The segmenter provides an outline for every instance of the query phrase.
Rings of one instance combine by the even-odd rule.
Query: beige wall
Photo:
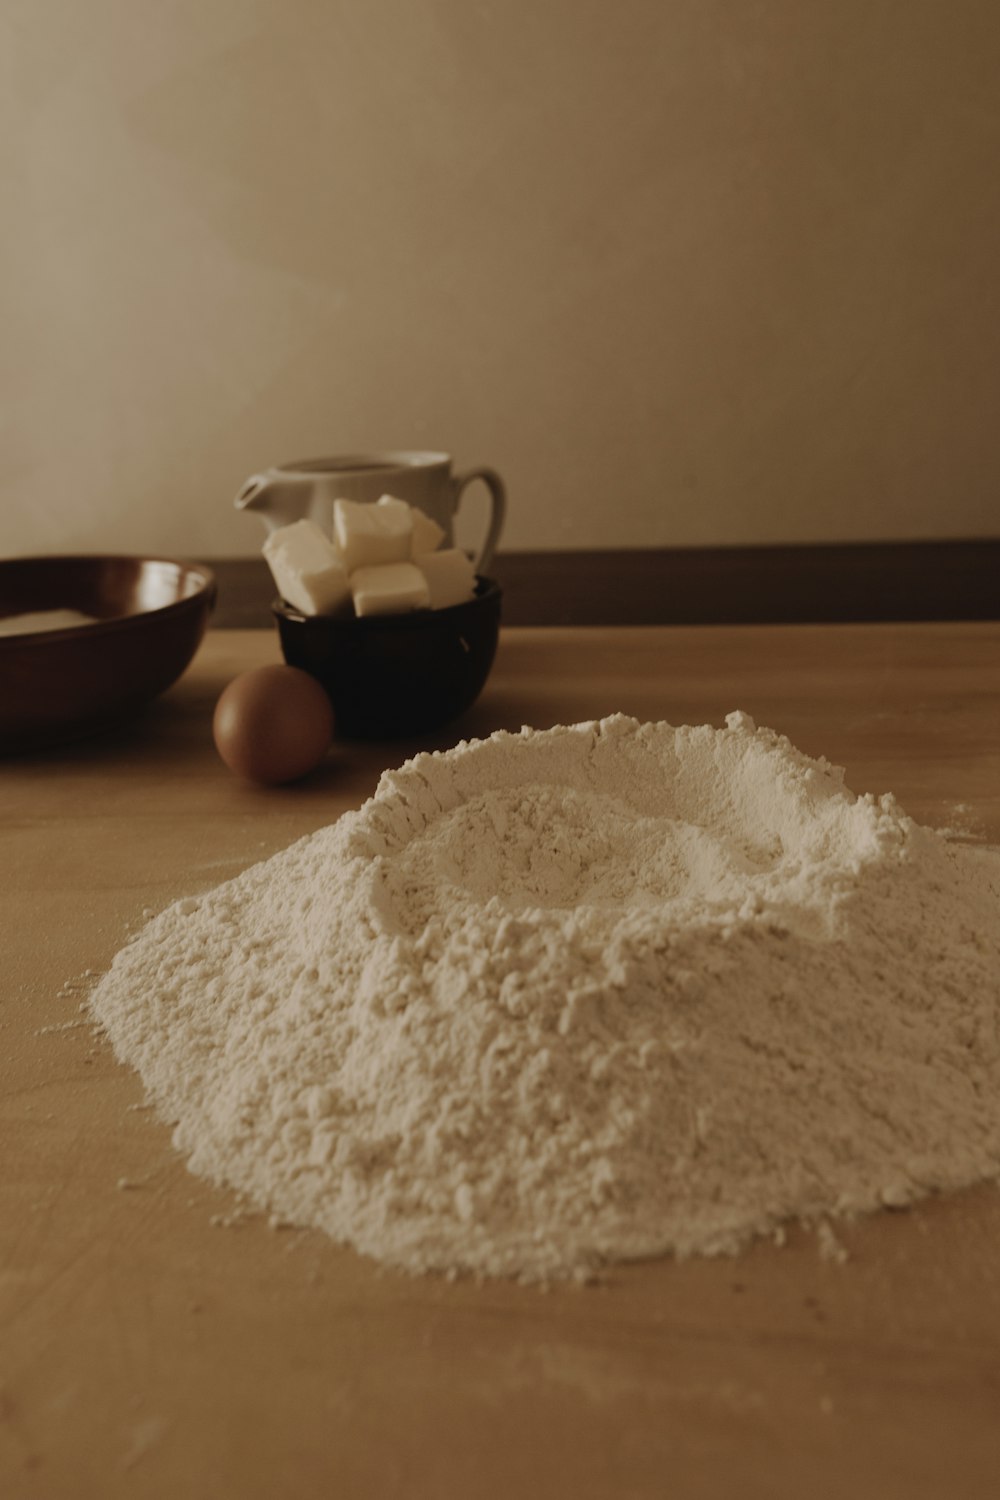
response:
[[[257,0],[11,0],[0,10],[0,168],[5,186],[0,304],[0,552],[119,548],[208,555],[256,549],[257,525],[229,508],[244,475],[277,460],[366,446],[447,447],[464,463],[492,462],[507,475],[512,499],[507,545],[546,548],[1000,533],[1000,103],[1000,6],[992,0]]]

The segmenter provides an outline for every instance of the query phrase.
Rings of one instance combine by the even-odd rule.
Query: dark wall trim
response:
[[[565,552],[509,552],[498,555],[493,571],[504,587],[504,621],[511,625],[769,623],[904,620],[994,620],[1000,618],[1000,539]],[[268,605],[274,590],[262,559],[209,560],[219,580],[219,603],[213,620],[216,626],[253,627],[271,624]]]

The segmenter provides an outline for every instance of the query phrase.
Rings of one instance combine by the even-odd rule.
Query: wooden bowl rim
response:
[[[0,637],[0,652],[42,643],[56,644],[67,639],[92,638],[100,634],[116,633],[135,627],[139,621],[157,620],[213,604],[217,593],[216,579],[212,569],[203,563],[159,555],[80,553],[18,556],[0,559],[0,583],[5,572],[26,565],[61,564],[138,564],[142,567],[148,564],[166,564],[179,570],[181,578],[194,577],[200,581],[194,592],[167,604],[140,608],[129,613],[57,629],[16,633]]]

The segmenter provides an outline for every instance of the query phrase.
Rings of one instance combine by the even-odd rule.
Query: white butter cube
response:
[[[379,513],[384,518],[388,516],[395,516],[397,521],[401,525],[405,524],[407,517],[412,526],[413,508],[405,501],[394,497],[388,494],[383,494],[376,503]]]
[[[439,609],[463,602],[474,597],[475,575],[473,563],[462,550],[455,548],[421,555],[416,562],[427,581],[432,609]]]
[[[435,551],[444,538],[445,532],[436,522],[417,507],[411,507],[412,525],[412,555],[416,559],[419,555]]]
[[[422,571],[410,561],[358,568],[351,576],[351,584],[357,616],[395,614],[428,607],[430,602],[428,583]]]
[[[304,519],[272,531],[263,545],[263,552],[281,597],[294,608],[307,615],[334,614],[349,608],[352,596],[347,571],[334,544],[314,522]]]
[[[360,568],[408,561],[411,555],[412,529],[411,509],[406,502],[385,495],[375,505],[337,499],[333,502],[334,536],[349,574]]]

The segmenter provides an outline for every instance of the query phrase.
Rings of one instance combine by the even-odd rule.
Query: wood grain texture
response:
[[[511,626],[846,622],[1000,619],[1000,540],[961,540],[803,545],[528,552],[500,552],[492,570],[504,589],[504,617]],[[250,629],[269,626],[274,586],[263,559],[212,559],[220,590],[216,624]]]
[[[80,1021],[83,994],[148,910],[211,886],[360,803],[415,745],[340,746],[317,776],[293,789],[259,791],[232,780],[212,751],[208,721],[219,690],[238,670],[278,656],[271,634],[212,631],[188,675],[127,732],[0,766],[0,926],[5,954],[0,1009],[0,1492],[5,1500],[136,1497],[375,1497],[569,1500],[803,1496],[882,1500],[995,1497],[1000,1463],[1000,1193],[988,1186],[837,1230],[851,1255],[845,1266],[822,1259],[813,1236],[796,1231],[783,1251],[764,1243],[737,1259],[653,1262],[614,1270],[601,1288],[537,1290],[391,1275],[315,1234],[272,1230],[259,1218],[226,1227],[233,1197],[191,1177],[171,1149],[169,1128],[142,1111],[139,1082]],[[507,631],[481,704],[435,743],[527,722],[541,726],[614,712],[714,724],[736,706],[844,765],[855,790],[894,791],[917,818],[1000,843],[1000,626],[956,625]]]

